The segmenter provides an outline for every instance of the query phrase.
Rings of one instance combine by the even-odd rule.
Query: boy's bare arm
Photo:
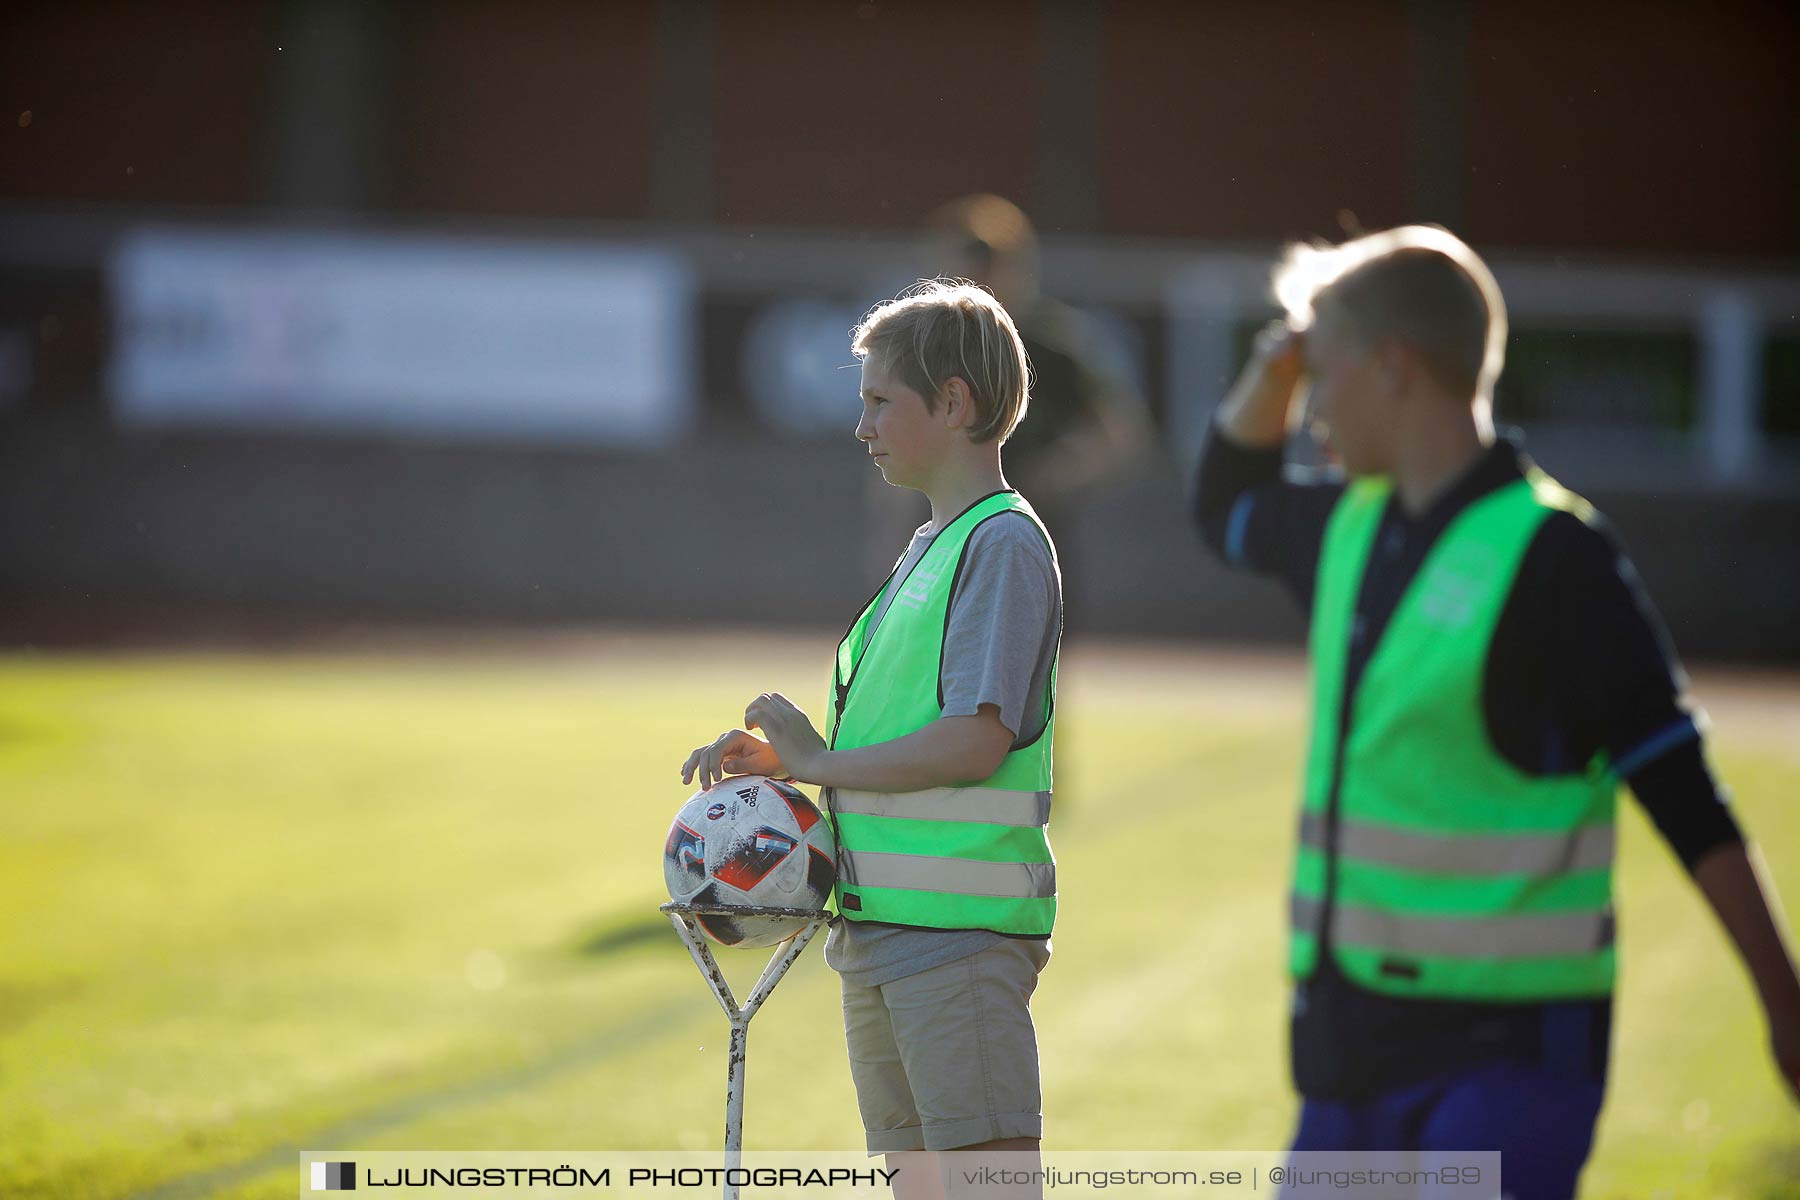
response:
[[[890,741],[854,749],[821,752],[805,766],[805,774],[795,770],[796,778],[840,789],[885,792],[909,792],[964,784],[987,778],[999,768],[1016,736],[1001,723],[996,705],[984,705],[978,715],[944,716],[911,734]]]
[[[904,792],[965,783],[992,775],[1009,751],[1016,735],[1001,723],[998,705],[982,704],[977,715],[943,717],[905,737],[853,750],[830,751],[806,714],[780,693],[762,695],[746,711],[746,726],[763,729],[768,741],[742,729],[729,730],[708,745],[696,748],[682,766],[681,779],[705,790],[729,774],[789,775],[803,782],[866,791]]]
[[[1709,853],[1694,865],[1693,877],[1750,971],[1768,1022],[1771,1049],[1778,1070],[1795,1098],[1800,1101],[1800,979],[1778,923],[1779,907],[1771,889],[1765,886],[1755,858],[1743,843],[1733,843]]]

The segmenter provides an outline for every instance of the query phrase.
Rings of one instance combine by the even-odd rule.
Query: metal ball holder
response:
[[[720,1004],[730,1023],[727,1069],[727,1092],[725,1138],[725,1166],[729,1174],[741,1165],[743,1113],[748,1026],[752,1018],[830,915],[826,911],[778,907],[701,905],[671,902],[661,905]],[[806,923],[777,947],[743,1007],[737,1004],[727,980],[716,962],[696,918],[708,915],[791,917]],[[728,1173],[723,1193],[725,1200],[736,1200],[739,1191]]]

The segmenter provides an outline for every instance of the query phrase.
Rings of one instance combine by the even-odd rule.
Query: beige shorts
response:
[[[1001,1138],[1042,1136],[1038,1052],[1028,1004],[1049,953],[1041,941],[1011,939],[967,957],[874,988],[843,983],[844,1016],[851,1068],[870,1153],[953,1149]]]

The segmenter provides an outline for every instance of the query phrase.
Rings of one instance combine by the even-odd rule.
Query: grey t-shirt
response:
[[[1001,723],[1025,743],[1042,732],[1044,699],[1057,649],[1062,613],[1060,575],[1052,552],[1034,524],[1023,514],[1005,513],[986,520],[972,534],[949,610],[941,670],[945,716],[976,715],[982,703],[998,705]],[[852,983],[873,987],[968,956],[1007,938],[987,930],[933,930],[839,920],[832,921],[825,946],[826,962]],[[928,524],[916,530],[896,573],[901,580],[935,539],[935,531]],[[886,613],[885,601],[870,629],[872,633]]]

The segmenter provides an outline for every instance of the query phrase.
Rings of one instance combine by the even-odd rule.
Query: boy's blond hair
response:
[[[1009,314],[989,292],[965,280],[926,279],[871,310],[852,332],[852,350],[859,359],[871,360],[923,397],[929,411],[935,412],[943,388],[952,377],[964,380],[972,399],[975,419],[968,436],[976,443],[1007,440],[1027,411],[1030,369],[1023,343]]]
[[[1289,246],[1273,277],[1275,294],[1293,324],[1304,329],[1319,310],[1325,310],[1364,346],[1391,337],[1415,349],[1440,385],[1462,396],[1489,397],[1503,366],[1508,323],[1503,298],[1490,270],[1470,247],[1442,227],[1413,224],[1367,235],[1339,245],[1297,244]]]

